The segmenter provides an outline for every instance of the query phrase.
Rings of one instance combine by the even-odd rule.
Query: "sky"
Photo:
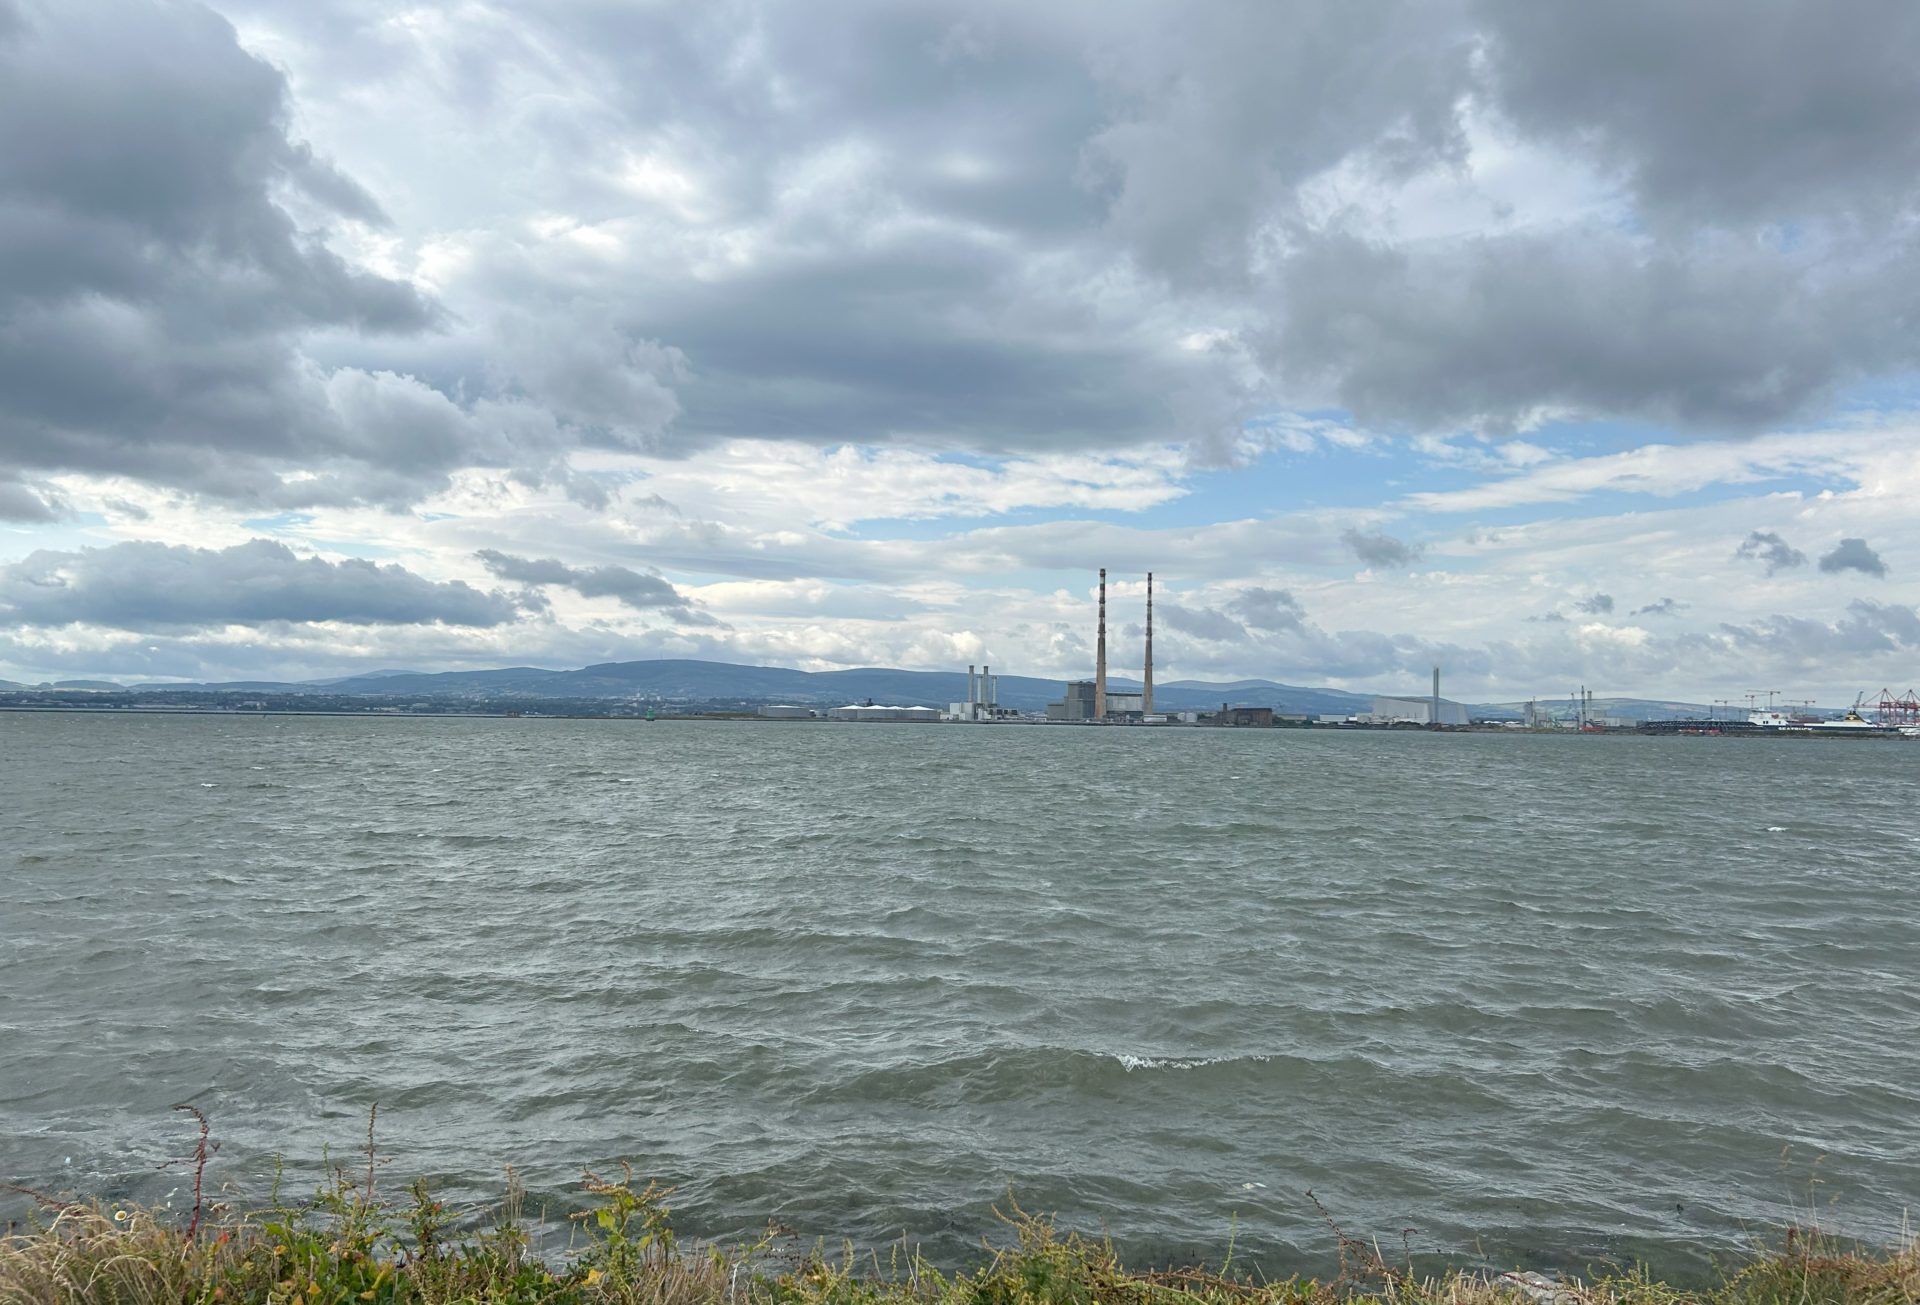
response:
[[[1091,673],[1096,570],[1108,567],[1114,669],[1138,663],[1145,572],[1156,573],[1156,676],[1418,690],[1438,663],[1449,696],[1484,702],[1570,694],[1838,702],[1920,680],[1920,78],[1920,8],[1905,0],[1715,0],[1128,3],[546,0],[0,0],[0,601],[0,678],[222,681],[687,656],[819,670],[873,665],[1077,678]]]

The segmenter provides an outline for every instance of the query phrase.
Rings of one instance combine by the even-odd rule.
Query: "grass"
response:
[[[969,1272],[943,1275],[903,1246],[887,1259],[815,1251],[782,1264],[772,1252],[773,1236],[734,1250],[682,1248],[674,1236],[665,1188],[587,1173],[575,1246],[553,1262],[533,1254],[513,1180],[485,1228],[453,1235],[450,1213],[419,1180],[394,1202],[379,1194],[370,1115],[365,1171],[338,1169],[310,1201],[252,1211],[204,1202],[202,1180],[213,1147],[197,1110],[201,1130],[193,1160],[195,1205],[185,1222],[138,1208],[61,1201],[35,1193],[41,1215],[0,1238],[0,1305],[457,1305],[1311,1305],[1874,1305],[1920,1302],[1920,1240],[1880,1252],[1847,1245],[1816,1231],[1794,1229],[1705,1287],[1677,1289],[1640,1272],[1563,1282],[1455,1271],[1431,1277],[1392,1267],[1373,1244],[1349,1237],[1329,1218],[1343,1267],[1333,1280],[1262,1281],[1221,1268],[1130,1272],[1107,1241],[1062,1232],[1009,1199],[1003,1217],[1011,1240]]]

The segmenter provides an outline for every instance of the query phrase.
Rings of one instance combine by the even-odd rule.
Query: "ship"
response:
[[[1814,721],[1790,728],[1803,729],[1814,734],[1859,735],[1892,734],[1896,732],[1893,727],[1881,725],[1864,717],[1857,708],[1851,708],[1840,718]]]
[[[1856,704],[1837,719],[1795,714],[1791,715],[1773,710],[1751,712],[1747,723],[1752,727],[1769,732],[1860,737],[1888,737],[1893,736],[1920,737],[1920,727],[1911,733],[1892,724],[1883,724],[1869,719],[1861,713],[1860,703]]]

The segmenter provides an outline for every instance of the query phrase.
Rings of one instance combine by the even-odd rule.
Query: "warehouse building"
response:
[[[1403,724],[1464,726],[1470,723],[1467,706],[1446,699],[1375,697],[1362,722],[1376,724]]]
[[[877,705],[869,703],[832,708],[826,714],[832,720],[869,722],[888,721],[936,722],[941,719],[941,712],[936,708],[917,706],[899,706]]]

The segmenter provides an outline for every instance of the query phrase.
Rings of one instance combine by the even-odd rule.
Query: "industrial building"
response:
[[[1207,717],[1204,723],[1216,726],[1243,728],[1270,728],[1274,725],[1275,713],[1272,707],[1233,706],[1223,703],[1220,711]]]
[[[1047,704],[1046,713],[1048,721],[1082,722],[1096,719],[1096,681],[1081,680],[1068,682],[1062,701]]]
[[[930,707],[877,705],[869,703],[829,709],[826,714],[829,719],[844,721],[869,722],[891,722],[898,721],[921,722],[938,722],[941,718],[940,710]]]
[[[1375,697],[1367,714],[1359,719],[1359,723],[1382,725],[1411,724],[1433,728],[1445,726],[1465,726],[1471,722],[1466,705],[1442,699],[1440,692],[1440,667],[1434,666],[1432,673],[1431,693],[1425,698]]]
[[[1470,723],[1468,708],[1463,704],[1443,699],[1437,700],[1428,698],[1374,697],[1369,712],[1361,718],[1365,723],[1382,724],[1404,724],[1462,726]]]
[[[943,719],[956,722],[977,723],[1020,719],[1019,712],[999,707],[998,699],[998,677],[992,674],[990,666],[977,667],[970,665],[968,669],[967,701],[951,703]]]

